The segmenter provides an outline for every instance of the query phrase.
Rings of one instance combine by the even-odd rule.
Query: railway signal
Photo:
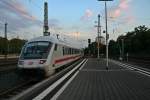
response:
[[[88,39],[88,44],[91,44],[91,39]]]

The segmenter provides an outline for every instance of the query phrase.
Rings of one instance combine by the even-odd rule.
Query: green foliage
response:
[[[134,30],[135,31],[129,32],[125,35],[124,36],[122,35],[118,37],[116,42],[114,41],[110,41],[109,43],[109,47],[110,55],[119,55],[120,53],[119,49],[120,50],[122,51],[122,44],[121,39],[123,39],[124,45],[124,54],[129,53],[131,55],[142,56],[146,56],[144,55],[150,56],[150,29],[147,27],[143,25],[143,26],[136,27]]]
[[[26,41],[25,40],[17,39],[19,38],[14,38],[10,40],[6,40],[5,38],[0,37],[0,54],[7,54],[5,53],[12,54],[19,54],[23,45],[24,45]]]
[[[91,42],[91,44],[89,44],[88,48],[85,48],[84,51],[85,56],[86,55],[90,55],[96,57],[97,57],[97,51],[98,53],[97,45],[99,45],[95,42]],[[102,44],[100,44],[99,49],[100,56],[101,54],[105,54],[105,50],[106,46]]]
[[[0,37],[0,53],[2,54],[6,54],[6,51],[8,40],[4,38]]]
[[[114,56],[118,54],[119,50],[119,46],[114,40],[110,40],[109,43],[109,49],[110,51],[109,52],[110,56]]]

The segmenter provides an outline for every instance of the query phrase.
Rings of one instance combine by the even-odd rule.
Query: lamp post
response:
[[[124,60],[124,39],[121,39],[122,45],[122,60]]]
[[[122,38],[118,41],[121,41],[119,43],[119,47],[120,55],[119,60],[123,61],[124,57],[124,39]]]
[[[5,35],[6,42],[6,46],[5,59],[7,60],[8,49],[8,45],[7,36],[7,25],[9,24],[5,23],[5,33],[4,31]]]
[[[100,1],[105,1],[105,18],[106,28],[105,32],[106,30],[106,68],[108,71],[108,39],[109,37],[107,23],[107,1],[114,1],[112,0],[97,0]]]

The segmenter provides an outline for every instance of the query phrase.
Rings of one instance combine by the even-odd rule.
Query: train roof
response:
[[[55,35],[51,35],[49,36],[42,36],[34,38],[28,41],[27,43],[37,41],[49,41],[56,44],[59,44],[73,48],[80,49],[84,48],[82,47],[82,43],[72,38],[68,37],[67,38],[65,37],[66,38],[60,37],[56,38],[58,37]]]

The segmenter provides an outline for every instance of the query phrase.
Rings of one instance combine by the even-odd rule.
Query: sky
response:
[[[44,13],[43,8],[44,2],[47,1],[48,3],[48,7],[49,27],[49,31],[54,34],[58,33],[57,34],[69,36],[79,40],[84,41],[86,42],[88,38],[91,38],[93,42],[94,41],[97,35],[97,30],[95,26],[96,24],[97,26],[96,20],[97,22],[97,15],[100,14],[101,16],[101,22],[102,30],[105,30],[105,22],[104,3],[103,1],[91,0],[0,0],[0,36],[4,36],[4,25],[6,21],[8,24],[8,39],[18,37],[24,39],[30,39],[38,36],[42,36],[43,34],[43,17]],[[135,30],[134,29],[134,28],[140,25],[145,25],[149,27],[150,25],[150,14],[149,12],[150,8],[149,3],[150,5],[150,0],[112,0],[114,1],[109,1],[107,2],[108,14],[108,31],[110,39],[112,39],[116,40],[119,35],[124,34],[129,31]],[[105,36],[104,32],[102,35]]]

